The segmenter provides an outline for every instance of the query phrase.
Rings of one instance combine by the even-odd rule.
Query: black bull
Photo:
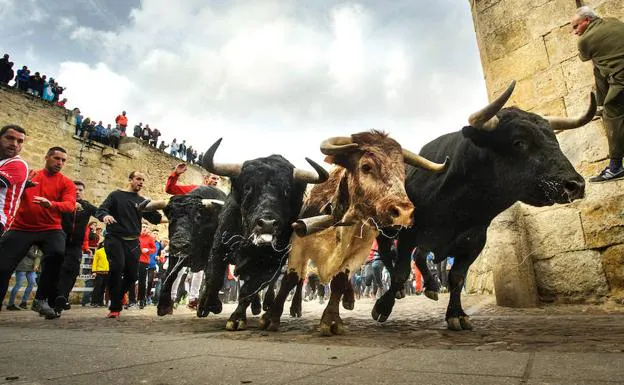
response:
[[[293,230],[292,225],[298,218],[302,205],[304,193],[308,183],[320,183],[326,180],[328,176],[327,172],[317,164],[307,159],[317,173],[296,169],[287,159],[277,155],[246,161],[242,165],[230,164],[215,164],[212,159],[221,140],[218,140],[204,156],[204,167],[216,174],[231,177],[232,189],[226,199],[221,213],[205,276],[204,286],[201,293],[197,313],[198,317],[206,317],[210,312],[221,313],[222,305],[217,293],[223,284],[223,279],[228,263],[236,266],[235,273],[243,282],[240,290],[238,307],[228,320],[226,328],[230,330],[241,330],[246,328],[246,310],[258,291],[276,279],[286,261],[290,240]]]
[[[172,314],[173,306],[171,295],[172,286],[180,270],[184,267],[190,267],[193,272],[205,270],[218,221],[218,216],[221,210],[221,204],[206,205],[201,201],[207,199],[221,201],[226,200],[226,195],[216,188],[209,186],[199,186],[187,194],[172,197],[164,210],[169,222],[169,236],[170,266],[159,297],[158,306],[158,315]]]
[[[376,303],[372,311],[372,318],[383,322],[390,316],[395,299],[403,296],[401,290],[409,274],[411,256],[416,247],[415,262],[423,275],[426,294],[437,299],[438,288],[426,265],[426,251],[433,251],[437,262],[449,256],[456,257],[448,277],[450,298],[446,314],[447,327],[453,330],[472,329],[471,322],[461,307],[461,291],[467,271],[486,243],[486,231],[493,218],[517,201],[536,206],[544,206],[567,202],[584,197],[584,181],[561,151],[553,130],[576,128],[589,122],[595,114],[596,104],[592,94],[590,109],[580,118],[546,118],[515,108],[500,109],[513,90],[513,83],[496,106],[487,112],[487,116],[472,116],[470,125],[457,132],[444,135],[424,146],[420,154],[433,161],[442,161],[449,155],[451,163],[447,171],[441,174],[431,174],[407,165],[406,190],[415,207],[413,227],[401,231],[398,235],[398,257],[394,260],[390,250],[392,239],[379,235],[378,240],[380,254],[391,275],[391,287]]]

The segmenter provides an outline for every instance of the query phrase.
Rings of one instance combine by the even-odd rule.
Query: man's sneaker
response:
[[[6,310],[13,311],[18,311],[22,310],[22,309],[14,304],[13,304],[6,306]]]
[[[196,298],[192,299],[191,299],[188,304],[187,307],[192,310],[197,310],[198,304],[198,299]]]
[[[610,168],[607,167],[598,175],[590,178],[589,181],[591,183],[600,183],[614,180],[618,180],[624,178],[624,168],[622,168],[616,172],[612,172]]]
[[[35,311],[35,312],[39,313],[40,308],[39,304],[39,300],[35,299],[34,299],[31,306],[31,310]]]
[[[27,308],[27,303],[25,302],[21,302],[23,303],[20,303],[19,307],[22,309],[26,310]]]
[[[112,319],[116,319],[120,317],[120,312],[111,311],[107,314],[106,318]]]
[[[40,300],[39,303],[39,314],[47,319],[57,318],[57,312],[49,306],[48,302],[44,300]]]

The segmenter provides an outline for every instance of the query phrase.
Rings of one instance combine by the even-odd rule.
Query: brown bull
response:
[[[344,308],[351,310],[354,305],[354,296],[348,275],[365,261],[373,241],[381,228],[395,227],[399,228],[411,226],[414,207],[408,198],[404,187],[405,175],[404,163],[438,172],[442,171],[446,165],[433,163],[415,154],[401,148],[400,144],[383,133],[374,131],[355,134],[349,137],[330,138],[321,144],[321,151],[327,156],[326,161],[335,165],[327,181],[313,187],[299,217],[315,217],[302,223],[295,229],[299,235],[293,235],[291,241],[292,249],[289,257],[287,270],[274,304],[261,318],[259,327],[274,330],[278,329],[285,299],[292,288],[301,283],[305,273],[308,260],[312,259],[317,267],[321,282],[331,282],[331,297],[322,317],[320,329],[323,335],[340,334],[345,330],[339,315],[339,304],[341,297]],[[300,315],[300,309],[291,309],[291,314]],[[301,305],[296,297],[292,302]]]

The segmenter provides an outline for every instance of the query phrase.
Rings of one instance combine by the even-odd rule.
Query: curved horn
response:
[[[503,94],[482,109],[469,116],[469,123],[472,127],[488,131],[494,130],[498,125],[498,118],[496,117],[496,113],[501,110],[510,97],[515,87],[516,82],[514,79]]]
[[[332,137],[325,140],[321,143],[320,150],[323,154],[328,155],[334,155],[358,148],[360,146],[356,143],[353,143],[351,137]]]
[[[220,144],[223,138],[219,138],[206,152],[203,158],[202,162],[202,166],[210,172],[221,176],[234,177],[238,176],[241,172],[242,166],[241,164],[215,164],[213,160],[214,155]]]
[[[306,157],[306,161],[314,168],[316,172],[307,171],[295,168],[293,172],[293,176],[294,180],[307,183],[316,184],[325,182],[328,178],[328,172],[322,167],[312,160]]]
[[[448,165],[450,158],[447,156],[443,164],[433,162],[423,157],[408,150],[403,149],[404,162],[413,166],[434,172],[439,173],[445,170]]]
[[[592,120],[595,115],[597,108],[596,96],[593,91],[590,95],[590,104],[588,110],[582,116],[576,117],[557,117],[543,116],[550,124],[553,130],[565,130],[577,128],[582,126],[588,123]]]
[[[213,205],[222,206],[224,205],[224,201],[220,200],[212,199],[202,199],[201,202],[204,207],[209,208],[213,206]]]
[[[319,215],[321,216],[309,217],[311,218],[298,219],[294,224],[293,222],[292,227],[297,235],[301,237],[319,232],[328,228],[332,226],[335,220],[332,215]]]

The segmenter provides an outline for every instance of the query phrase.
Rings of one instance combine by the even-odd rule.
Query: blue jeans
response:
[[[174,150],[172,150],[170,151],[170,155],[171,155],[175,157],[179,156],[178,155],[178,151]]]
[[[24,272],[20,271],[15,273],[15,285],[11,291],[8,306],[14,305],[15,300],[18,292],[22,285],[23,280],[27,278],[27,286],[22,297],[21,303],[26,303],[36,282],[36,274],[34,271],[28,272]]]

